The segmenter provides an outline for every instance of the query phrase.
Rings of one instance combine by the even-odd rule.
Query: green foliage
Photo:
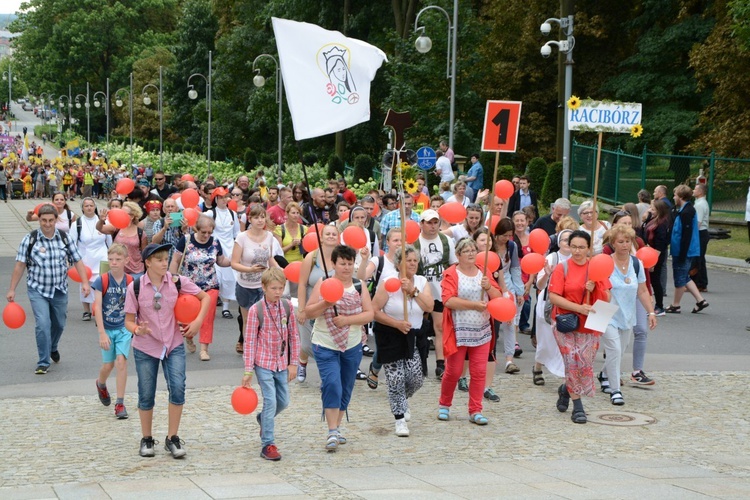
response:
[[[515,175],[515,171],[513,165],[500,165],[498,169],[498,173],[497,180],[512,180],[513,176]]]
[[[243,161],[244,167],[246,171],[250,171],[258,166],[258,159],[256,154],[251,148],[245,148],[243,155]]]
[[[379,183],[371,177],[368,177],[366,181],[365,178],[359,178],[355,176],[354,178],[356,182],[349,186],[350,188],[360,200],[370,191],[374,189],[378,189]]]
[[[335,154],[332,154],[329,158],[327,165],[327,175],[329,179],[337,179],[343,175],[344,169],[344,161]],[[308,165],[310,162],[303,161],[304,164]]]
[[[539,209],[543,209],[546,211],[550,204],[562,196],[563,178],[563,166],[562,162],[553,162],[548,166],[547,173],[540,196]]]
[[[182,153],[184,148],[183,144],[178,144],[180,143],[173,145],[172,149],[171,149],[173,153],[177,154],[178,153]]]
[[[361,154],[356,156],[354,163],[354,167],[352,177],[356,180],[372,178],[372,174],[375,166],[375,163],[371,156],[365,154]]]
[[[539,157],[535,157],[530,160],[526,167],[525,174],[529,179],[530,185],[534,191],[538,192],[543,185],[547,175],[547,165],[544,159]]]
[[[261,165],[266,168],[270,167],[274,164],[275,156],[269,153],[261,153],[260,160]]]

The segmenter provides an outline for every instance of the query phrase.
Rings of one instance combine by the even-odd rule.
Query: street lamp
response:
[[[158,107],[159,117],[160,139],[159,144],[160,166],[160,170],[163,171],[163,112],[162,89],[162,66],[159,66],[159,86],[150,83],[145,85],[142,90],[143,102],[148,107],[151,103],[151,99],[147,92],[146,93],[147,88],[152,87],[158,92]]]
[[[8,112],[10,117],[11,112],[12,98],[12,82],[17,80],[17,76],[13,75],[12,70],[12,66],[9,61],[8,71],[3,72],[2,76],[3,80],[8,82]]]
[[[195,100],[198,96],[197,92],[190,83],[191,79],[195,76],[203,78],[206,83],[207,100],[208,124],[208,128],[207,143],[208,147],[207,164],[207,174],[210,175],[211,169],[211,133],[212,111],[212,51],[208,51],[208,77],[200,73],[195,73],[189,76],[187,83],[189,89],[188,96],[191,100]]]
[[[109,134],[110,116],[109,118],[110,110],[110,100],[109,81],[109,78],[106,79],[106,92],[98,91],[94,93],[93,97],[93,101],[94,107],[100,108],[101,104],[100,99],[97,99],[97,95],[101,94],[103,100],[105,104],[104,107],[106,122],[106,146],[108,151],[109,138]]]
[[[420,10],[415,19],[414,31],[420,34],[415,43],[415,47],[417,51],[423,54],[429,52],[432,47],[432,41],[425,33],[425,26],[419,27],[418,24],[419,18],[422,13],[430,9],[437,9],[445,15],[448,23],[448,39],[450,40],[447,46],[447,76],[451,81],[450,105],[448,146],[452,149],[453,145],[455,118],[456,71],[457,35],[458,9],[458,0],[454,0],[453,5],[453,15],[452,20],[447,11],[439,6],[431,5]],[[399,148],[403,145],[398,145]]]
[[[278,177],[281,178],[282,172],[282,143],[283,139],[282,130],[282,112],[283,106],[282,91],[283,93],[282,77],[279,64],[276,58],[268,54],[261,54],[254,59],[252,69],[256,74],[253,78],[253,84],[259,88],[265,86],[265,79],[260,73],[260,69],[256,67],[256,63],[263,58],[269,58],[274,62],[276,75],[276,86],[275,90],[276,96],[276,101],[278,104]]]
[[[572,53],[575,45],[575,38],[573,37],[574,17],[572,14],[566,17],[560,18],[548,18],[540,27],[541,33],[546,36],[550,34],[552,27],[550,23],[557,23],[564,32],[566,40],[553,40],[546,43],[541,47],[540,52],[544,58],[548,58],[552,52],[552,46],[556,46],[560,52],[566,54],[565,67],[564,90],[562,107],[563,111],[563,176],[562,197],[569,198],[570,171],[570,132],[567,119],[567,102],[570,98],[572,93],[572,70],[574,62]]]
[[[41,110],[40,117],[42,125],[44,125],[44,115],[46,103],[46,100],[49,95],[48,93],[42,93],[38,96],[37,100],[37,104],[41,104]]]
[[[133,162],[133,75],[131,71],[129,80],[130,84],[129,90],[125,88],[118,89],[115,93],[115,102],[116,106],[121,107],[123,106],[123,102],[121,96],[120,98],[121,93],[127,93],[129,102],[130,133],[130,168],[132,168]]]
[[[75,105],[77,109],[81,109],[81,104],[79,100],[81,97],[85,98],[84,105],[86,110],[87,126],[87,143],[90,144],[90,86],[87,81],[87,86],[86,95],[78,94],[75,98]]]
[[[68,117],[69,131],[72,126],[71,114],[72,106],[72,102],[70,92],[71,94],[71,87],[69,84],[69,95],[61,95],[59,98],[59,105],[61,112],[66,105],[68,109]],[[63,99],[67,99],[64,103]]]

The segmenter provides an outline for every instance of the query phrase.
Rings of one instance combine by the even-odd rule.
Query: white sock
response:
[[[229,311],[229,299],[226,299],[222,298],[222,310],[225,311]]]

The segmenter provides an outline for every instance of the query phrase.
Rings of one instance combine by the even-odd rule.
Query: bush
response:
[[[304,153],[302,160],[302,164],[306,166],[306,167],[310,167],[316,164],[319,160],[319,158],[317,154],[313,153],[306,153],[305,155]]]
[[[273,155],[269,153],[261,153],[260,160],[261,165],[267,168],[274,164],[275,159],[274,155]]]
[[[563,167],[562,162],[554,162],[548,166],[547,173],[542,190],[538,208],[547,212],[549,205],[562,196],[563,178]]]
[[[223,147],[219,146],[214,146],[211,150],[212,161],[225,161],[226,159],[226,151]]]
[[[514,169],[513,165],[500,165],[498,169],[498,180],[507,180],[511,181],[514,175],[516,175]]]
[[[355,157],[353,173],[352,177],[356,181],[360,179],[367,179],[372,177],[374,169],[375,163],[373,159],[369,156],[365,154],[360,154]]]
[[[249,148],[245,148],[243,156],[243,163],[245,171],[248,172],[252,171],[258,164],[258,160],[257,156],[255,152]]]
[[[530,160],[526,167],[525,174],[528,177],[531,188],[538,193],[540,188],[543,188],[547,173],[547,165],[544,159],[539,157],[535,157]]]
[[[183,151],[183,144],[174,144],[172,148],[172,152],[176,154],[182,153]]]

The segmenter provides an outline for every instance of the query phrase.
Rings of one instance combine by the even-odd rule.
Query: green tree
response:
[[[533,190],[538,192],[543,185],[547,174],[547,164],[543,158],[535,157],[530,160],[526,167],[525,174],[528,178]]]

